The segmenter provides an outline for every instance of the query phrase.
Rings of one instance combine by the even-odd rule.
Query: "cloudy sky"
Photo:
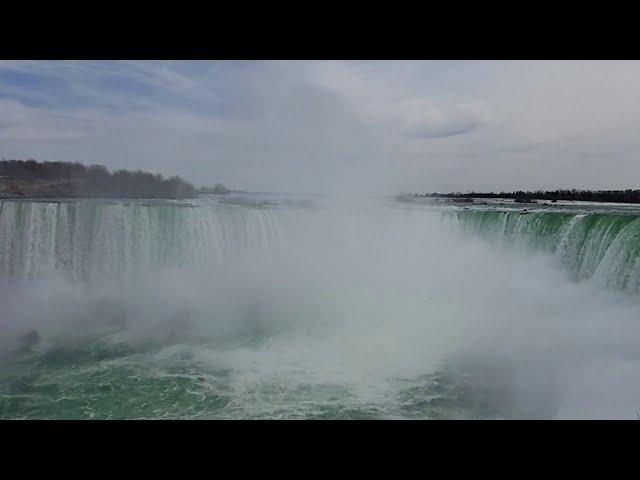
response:
[[[0,157],[104,164],[110,168],[142,169],[169,175],[177,174],[199,186],[221,182],[233,188],[263,191],[321,193],[346,191],[392,193],[403,191],[452,191],[551,188],[640,188],[640,62],[516,62],[504,61],[432,62],[290,61],[286,62],[78,61],[0,61]]]

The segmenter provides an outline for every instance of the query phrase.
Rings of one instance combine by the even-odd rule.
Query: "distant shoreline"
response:
[[[554,203],[558,201],[579,201],[588,202],[611,203],[640,204],[640,190],[574,190],[536,191],[492,192],[446,193],[425,193],[421,194],[415,193],[397,195],[397,200],[404,200],[428,198],[437,199],[445,199],[459,203],[469,203],[475,199],[482,200],[499,199],[512,200],[516,203],[536,203],[541,200]]]
[[[61,199],[94,199],[98,200],[102,199],[107,200],[121,199],[142,200],[160,200],[183,199],[194,199],[200,197],[200,194],[180,194],[166,195],[124,194],[106,194],[68,193],[56,191],[52,192],[48,191],[44,191],[40,193],[33,194],[33,192],[29,194],[22,192],[10,194],[5,194],[0,191],[0,201],[5,200],[29,200],[50,199],[54,198]]]
[[[207,187],[196,188],[190,183],[177,176],[166,178],[159,174],[154,174],[140,170],[131,171],[122,169],[112,172],[102,165],[86,165],[76,162],[40,162],[31,159],[27,160],[0,160],[0,199],[17,198],[92,198],[119,199],[125,198],[134,199],[195,199],[202,193],[225,194],[230,192],[223,184],[216,184],[213,188]]]

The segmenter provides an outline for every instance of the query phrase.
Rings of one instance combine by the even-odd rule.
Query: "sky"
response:
[[[200,187],[221,182],[231,188],[263,192],[392,194],[403,192],[487,191],[548,188],[640,188],[640,62],[594,61],[97,61],[0,61],[0,157],[46,161],[73,161],[180,176]]]

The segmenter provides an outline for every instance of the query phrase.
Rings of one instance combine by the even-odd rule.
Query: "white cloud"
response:
[[[0,72],[20,72],[55,79],[67,87],[60,96],[37,87],[0,81],[0,156],[103,163],[112,168],[139,168],[180,175],[199,184],[221,181],[238,188],[308,192],[347,190],[380,192],[561,187],[631,187],[640,184],[638,129],[640,125],[640,62],[332,62],[187,62],[0,62]]]

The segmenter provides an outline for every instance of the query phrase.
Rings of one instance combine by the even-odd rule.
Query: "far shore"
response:
[[[530,204],[542,202],[547,203],[555,203],[559,201],[572,202],[587,202],[633,204],[640,204],[640,190],[581,190],[571,189],[573,190],[535,191],[494,192],[446,193],[427,193],[423,194],[413,193],[397,195],[397,200],[408,201],[422,199],[428,199],[453,202],[454,203],[478,203],[489,200],[510,200],[516,203]]]

